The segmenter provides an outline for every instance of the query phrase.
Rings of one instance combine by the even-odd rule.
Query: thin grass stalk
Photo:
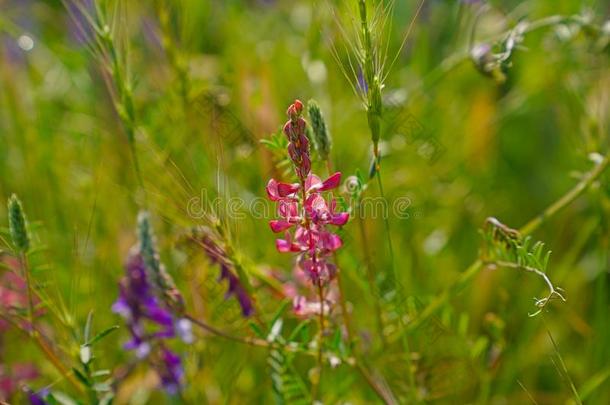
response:
[[[175,75],[178,80],[180,97],[183,105],[182,106],[185,113],[188,111],[189,104],[189,87],[190,87],[187,67],[181,58],[180,49],[177,47],[171,31],[170,20],[169,5],[164,5],[162,1],[159,1],[156,8],[162,34],[162,45],[166,53],[170,66],[173,70]]]
[[[27,257],[25,252],[21,252],[19,255],[19,261],[20,265],[25,277],[27,294],[28,304],[28,320],[31,328],[30,333],[33,337],[35,333],[34,324],[34,305],[30,274],[29,267],[27,261]]]
[[[380,302],[379,300],[377,284],[376,283],[372,260],[370,255],[368,239],[367,239],[363,216],[364,212],[361,204],[359,200],[358,205],[358,221],[360,236],[365,262],[366,272],[369,285],[373,289],[374,303],[374,307],[376,318],[377,331],[381,342],[385,345],[384,326]]]

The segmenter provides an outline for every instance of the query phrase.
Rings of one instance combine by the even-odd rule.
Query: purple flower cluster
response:
[[[193,342],[190,321],[184,318],[180,318],[160,297],[160,293],[150,281],[149,272],[139,249],[131,252],[126,265],[126,274],[119,284],[120,292],[119,297],[112,307],[112,311],[122,316],[126,322],[132,338],[123,346],[128,350],[133,350],[139,359],[149,359],[159,376],[163,388],[170,394],[177,393],[183,381],[183,373],[180,357],[165,346],[164,340],[179,336],[187,343]]]
[[[228,284],[228,289],[224,297],[227,299],[233,296],[238,300],[243,316],[248,317],[252,315],[254,311],[252,299],[237,276],[234,271],[234,264],[230,259],[224,249],[206,232],[201,240],[204,251],[209,260],[220,267],[220,274],[219,281],[227,280]]]

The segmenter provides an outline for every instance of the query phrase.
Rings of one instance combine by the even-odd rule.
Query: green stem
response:
[[[339,301],[341,309],[342,315],[343,320],[346,331],[349,349],[353,348],[354,339],[349,312],[348,312],[345,295],[345,289],[343,285],[341,271],[338,261],[338,256],[335,251],[333,254],[335,264],[338,270],[336,275],[339,292]]]
[[[34,342],[40,349],[51,363],[63,377],[73,385],[76,390],[80,393],[84,392],[82,387],[76,379],[68,370],[54,352],[47,344],[42,336],[35,327],[34,322],[34,313],[33,292],[31,284],[30,270],[25,253],[21,253],[19,257],[20,264],[25,277],[28,300],[28,330],[24,331]],[[3,315],[1,316],[20,330],[19,326],[11,321],[9,317]]]
[[[519,231],[525,235],[530,234],[533,232],[563,208],[572,203],[577,198],[587,189],[591,186],[594,181],[604,172],[608,165],[610,160],[610,154],[608,154],[589,172],[570,190],[560,198],[549,206],[540,214],[524,225]]]
[[[28,303],[28,320],[31,328],[30,333],[31,336],[34,336],[35,332],[34,323],[34,308],[33,293],[32,291],[29,267],[27,261],[27,257],[25,252],[22,252],[19,258],[21,267],[25,277],[27,293]]]
[[[364,212],[359,201],[358,203],[358,222],[363,253],[364,254],[366,271],[369,285],[373,292],[374,300],[374,307],[376,318],[378,334],[383,345],[385,342],[385,337],[383,332],[384,328],[381,308],[380,304],[379,291],[377,287],[372,261],[369,250],[369,246],[364,225],[364,221],[363,216]]]
[[[394,258],[394,253],[391,235],[391,231],[389,221],[388,214],[387,211],[384,215],[384,224],[390,257],[390,276],[393,281],[395,279]],[[381,172],[378,167],[377,173],[377,177],[380,194],[384,202],[388,201],[386,200],[381,177]]]
[[[397,400],[393,397],[392,393],[385,390],[381,388],[367,369],[361,364],[357,362],[356,368],[378,396],[386,405],[392,405],[397,404]]]
[[[455,69],[470,59],[470,48],[453,54],[447,57],[432,70],[420,81],[409,89],[407,93],[411,94],[410,101],[412,102],[417,99],[416,95],[421,95],[424,89],[436,83]],[[524,35],[536,30],[561,23],[571,19],[572,17],[568,16],[554,15],[530,22],[523,32]],[[490,43],[494,42],[506,37],[512,30],[508,30],[498,34],[487,38],[478,42]],[[471,47],[473,44],[469,44]]]
[[[312,399],[315,401],[320,393],[319,388],[321,383],[323,366],[323,349],[324,327],[324,298],[322,282],[318,280],[318,293],[320,305],[320,311],[318,321],[319,323],[318,340],[317,369],[318,373],[312,385]]]

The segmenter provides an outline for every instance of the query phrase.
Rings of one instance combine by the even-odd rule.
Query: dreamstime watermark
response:
[[[226,217],[233,220],[244,220],[248,218],[271,220],[277,218],[277,203],[263,197],[254,197],[250,199],[246,199],[239,197],[233,197],[223,198],[210,196],[207,189],[201,189],[199,195],[191,197],[187,202],[186,211],[189,216],[194,219],[201,219],[207,216],[221,213]],[[401,219],[409,219],[414,215],[411,198],[404,196],[389,200],[381,197],[363,197],[358,201],[352,198],[347,199],[341,196],[335,197],[330,193],[326,198],[327,206],[331,207],[334,199],[339,211],[348,210],[352,216],[361,218],[380,219],[394,218]]]

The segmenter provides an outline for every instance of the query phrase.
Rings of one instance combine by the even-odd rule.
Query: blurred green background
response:
[[[610,105],[608,47],[610,3],[603,1],[431,1],[426,1],[386,80],[382,173],[387,200],[409,198],[408,217],[389,216],[397,276],[415,313],[432,300],[477,258],[482,240],[478,232],[489,215],[514,228],[520,227],[573,186],[592,165],[591,153],[607,154]],[[224,285],[216,283],[217,271],[193,247],[185,247],[181,235],[202,221],[187,214],[188,200],[201,195],[252,199],[264,196],[268,178],[283,176],[260,140],[278,131],[285,119],[285,109],[295,98],[319,101],[333,137],[332,166],[346,176],[370,170],[371,146],[365,111],[340,67],[346,65],[357,17],[354,1],[124,1],[104,1],[133,91],[137,150],[148,206],[153,216],[163,259],[195,313],[236,335],[252,335],[234,300],[223,301]],[[88,312],[94,310],[97,329],[123,322],[110,312],[127,252],[135,242],[136,217],[145,197],[139,189],[126,133],[112,102],[115,89],[107,66],[88,50],[85,37],[60,1],[0,0],[0,196],[5,202],[13,192],[20,196],[41,249],[34,256],[36,278],[70,317],[66,326],[45,318],[54,339],[69,348],[74,342],[72,328],[82,328]],[[603,176],[584,195],[543,225],[533,236],[553,251],[548,276],[566,291],[567,303],[552,302],[539,317],[527,317],[535,309],[532,298],[546,293],[542,278],[512,269],[483,270],[462,292],[410,337],[417,395],[426,403],[561,404],[575,401],[572,382],[584,403],[610,404],[609,242],[610,204],[607,176]],[[186,350],[187,387],[183,399],[189,403],[271,403],[272,397],[266,350],[206,336]],[[353,220],[342,231],[346,244],[339,256],[345,291],[367,360],[401,399],[408,388],[401,347],[376,348],[373,306],[376,297],[366,277],[363,251],[357,225]],[[227,220],[236,248],[255,267],[291,276],[292,258],[277,253],[265,218],[255,218],[244,208],[242,217]],[[553,16],[577,16],[587,23],[558,22],[527,32],[513,54],[503,83],[478,71],[468,52],[476,45],[500,38],[521,20],[534,21]],[[325,403],[373,403],[378,400],[353,367],[342,365],[324,373],[321,389]],[[58,376],[18,331],[10,330],[0,336],[0,364],[32,360],[43,373],[33,384],[44,387]],[[386,25],[374,27],[389,47],[387,68],[396,54],[419,3],[397,0]],[[121,385],[116,403],[163,403],[165,396],[154,390],[154,380],[144,366]],[[365,227],[376,270],[382,272],[390,263],[383,221],[367,217]],[[120,348],[128,333],[122,329],[103,340],[97,354],[100,367],[114,369],[132,356]],[[255,281],[257,297],[269,321],[282,298]],[[305,381],[313,359],[298,357],[294,365]],[[325,167],[317,162],[313,170],[325,175]],[[373,181],[367,195],[379,195]],[[0,222],[6,226],[6,210],[0,210]]]

